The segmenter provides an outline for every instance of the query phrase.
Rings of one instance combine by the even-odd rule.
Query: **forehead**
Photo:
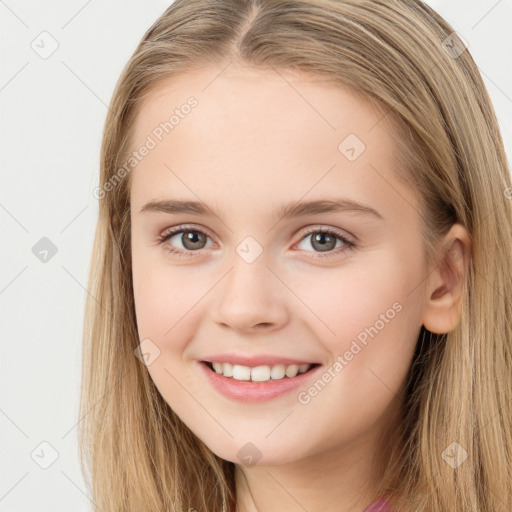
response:
[[[132,138],[132,149],[138,148],[151,137],[154,146],[131,173],[132,199],[138,203],[170,194],[195,200],[213,198],[208,204],[221,208],[225,199],[243,206],[245,200],[282,203],[285,199],[296,200],[308,193],[308,199],[317,195],[348,191],[354,200],[371,200],[380,205],[400,193],[393,171],[397,163],[391,129],[382,110],[377,104],[346,88],[320,77],[275,70],[259,70],[229,66],[224,69],[208,68],[186,73],[164,80],[148,94],[140,106]],[[190,109],[190,98],[194,98],[196,105]]]
[[[179,123],[190,125],[195,129],[215,127],[217,131],[227,128],[231,135],[234,128],[247,129],[238,133],[240,137],[260,138],[266,133],[269,139],[282,141],[285,136],[295,136],[298,132],[303,134],[303,125],[307,122],[310,127],[308,131],[312,136],[324,134],[338,139],[340,129],[352,129],[362,137],[384,118],[382,109],[376,102],[325,78],[304,73],[300,75],[291,71],[228,66],[222,70],[211,68],[190,71],[160,81],[145,97],[141,103],[136,121],[133,140],[141,140],[157,126],[186,104],[191,97],[195,98],[198,104],[190,113],[180,117]],[[173,129],[172,138],[177,140],[180,131]],[[186,123],[180,122],[189,117]]]

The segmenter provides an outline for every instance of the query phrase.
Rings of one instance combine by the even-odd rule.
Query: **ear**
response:
[[[458,324],[460,320],[462,300],[463,281],[467,278],[469,262],[471,251],[471,238],[465,227],[456,222],[450,229],[443,239],[435,268],[430,272],[425,290],[426,298],[423,316],[423,324],[430,332],[440,334],[452,331]]]

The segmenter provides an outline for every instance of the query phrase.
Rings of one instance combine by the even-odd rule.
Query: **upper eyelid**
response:
[[[174,236],[182,232],[187,231],[196,231],[201,232],[207,235],[211,238],[213,238],[210,231],[206,229],[201,227],[197,227],[193,225],[180,225],[175,227],[169,228],[163,231],[161,237],[171,236],[170,235]]]

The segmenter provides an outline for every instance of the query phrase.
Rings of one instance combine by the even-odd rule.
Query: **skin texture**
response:
[[[470,240],[463,226],[454,225],[443,246],[451,248],[451,268],[443,264],[429,272],[424,262],[417,195],[394,176],[395,156],[390,129],[378,108],[347,90],[311,76],[230,66],[222,74],[213,66],[163,82],[148,95],[135,122],[134,147],[139,147],[150,133],[192,95],[199,103],[136,167],[130,177],[134,297],[140,340],[149,339],[161,352],[147,368],[160,393],[189,428],[217,455],[236,464],[238,510],[360,511],[369,504],[368,493],[374,482],[370,466],[384,428],[396,421],[403,386],[422,323],[433,332],[448,332],[459,322],[460,277],[467,259],[461,257]],[[198,367],[198,361],[214,353],[272,354],[319,362],[327,368],[348,350],[361,332],[375,324],[395,304],[402,306],[364,346],[308,404],[299,403],[296,390],[266,402],[244,403],[226,398],[212,388]],[[289,201],[322,199],[341,196],[367,204],[382,214],[383,219],[355,212],[332,212],[280,220],[276,209]],[[139,212],[145,203],[168,199],[203,201],[220,216]],[[331,228],[357,245],[345,251],[341,239],[324,254],[304,228]],[[182,232],[161,245],[157,238],[173,227],[184,226],[207,233],[203,246],[183,245]],[[365,150],[352,162],[337,147],[351,133],[365,144]],[[250,235],[264,251],[250,264],[237,254],[236,247]],[[248,441],[257,447],[260,457],[255,465],[242,466],[238,453]],[[171,244],[177,249],[197,250],[194,254],[180,258],[167,251]]]

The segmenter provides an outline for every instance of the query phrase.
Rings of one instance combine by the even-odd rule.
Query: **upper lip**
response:
[[[203,361],[211,362],[228,363],[235,365],[254,367],[262,365],[269,365],[269,366],[277,364],[290,365],[294,364],[298,365],[305,364],[317,364],[317,363],[310,361],[272,355],[267,354],[253,355],[220,354],[204,357]]]

